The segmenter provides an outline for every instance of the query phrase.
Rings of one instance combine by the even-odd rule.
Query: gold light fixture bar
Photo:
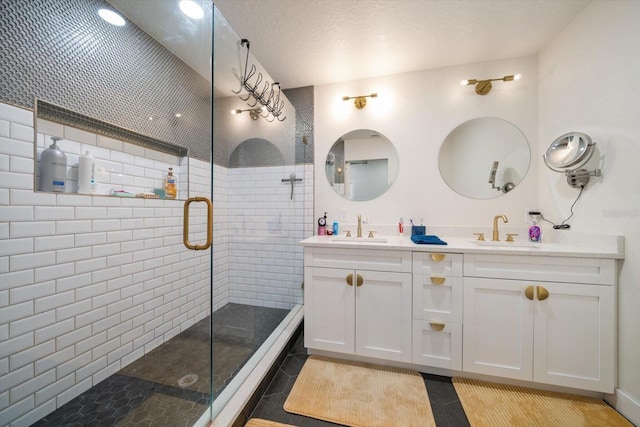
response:
[[[481,80],[475,79],[463,80],[459,83],[464,86],[471,85],[475,85],[475,92],[479,95],[484,95],[488,94],[492,90],[492,81],[512,81],[521,79],[521,74],[516,74],[514,75],[508,75],[501,78],[487,79]]]
[[[354,99],[354,105],[357,109],[361,109],[365,107],[367,102],[366,98],[368,97],[373,98],[377,97],[379,95],[376,93],[370,93],[372,94],[351,97],[347,96],[343,96],[343,101],[347,101],[351,99]]]

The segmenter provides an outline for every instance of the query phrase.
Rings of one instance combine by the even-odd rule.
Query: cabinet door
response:
[[[532,283],[521,281],[495,279],[465,278],[463,300],[464,307],[463,322],[463,371],[479,373],[531,381],[533,364],[533,315],[535,304],[525,296],[525,291]]]
[[[556,283],[536,283],[537,294],[534,330],[534,381],[539,382],[610,393],[614,392],[614,332],[614,290],[612,286],[587,285]],[[545,300],[545,295],[544,288],[549,293]]]
[[[305,347],[315,349],[354,354],[354,316],[355,274],[354,270],[328,268],[306,267],[304,274],[304,297],[305,301],[304,308],[304,331]],[[349,274],[354,274],[353,286],[349,285],[346,280]]]
[[[362,277],[362,285],[356,287],[356,354],[390,360],[411,362],[411,336],[412,332],[411,299],[411,273],[374,272],[360,270],[356,273]]]

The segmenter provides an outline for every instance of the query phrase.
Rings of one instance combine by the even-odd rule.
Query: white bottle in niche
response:
[[[84,156],[80,156],[78,168],[78,193],[87,194],[91,194],[95,193],[96,184],[95,173],[95,161],[90,151],[86,151]]]
[[[57,145],[57,142],[63,138],[57,137],[52,137],[53,144],[43,151],[40,158],[40,190],[45,191],[64,192],[66,183],[67,163],[66,156]]]

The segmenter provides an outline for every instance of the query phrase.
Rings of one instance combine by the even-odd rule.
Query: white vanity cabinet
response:
[[[413,252],[413,340],[412,363],[422,365],[457,370],[462,370],[462,332],[463,280],[462,274],[463,260],[462,254],[455,254],[431,252]]]
[[[609,393],[614,392],[615,368],[615,290],[616,276],[614,259],[476,254],[465,254],[464,260],[463,371]]]
[[[411,251],[307,247],[304,254],[305,348],[365,356],[396,361],[411,362]]]

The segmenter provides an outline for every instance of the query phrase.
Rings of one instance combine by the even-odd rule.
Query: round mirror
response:
[[[530,164],[530,149],[525,136],[516,126],[504,120],[488,117],[471,120],[459,125],[447,136],[440,150],[438,162],[441,175],[447,184],[455,191],[464,196],[477,199],[485,199],[497,197],[510,191],[517,187],[525,176]]]
[[[348,200],[359,201],[366,201],[374,199],[385,193],[392,184],[397,176],[399,164],[398,155],[391,141],[379,132],[367,129],[360,129],[346,133],[335,142],[329,151],[325,163],[325,170],[328,181],[334,191]]]

